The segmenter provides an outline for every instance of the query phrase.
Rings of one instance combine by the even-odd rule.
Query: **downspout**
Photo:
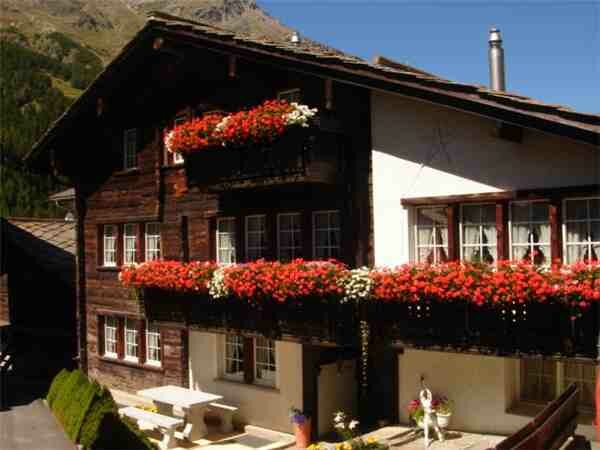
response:
[[[86,203],[81,191],[81,186],[77,183],[75,189],[76,225],[76,307],[77,341],[77,356],[79,368],[87,374],[88,370],[87,347],[87,312],[86,289],[85,252],[85,242],[84,225],[86,214]]]

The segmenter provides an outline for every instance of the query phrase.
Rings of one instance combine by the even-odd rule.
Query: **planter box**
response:
[[[235,188],[249,188],[265,185],[297,183],[337,184],[341,181],[343,173],[343,152],[341,136],[336,133],[320,130],[315,127],[308,129],[292,129],[270,145],[245,147],[232,149],[222,148],[209,149],[193,153],[185,157],[186,172],[188,185],[214,191],[220,191]]]

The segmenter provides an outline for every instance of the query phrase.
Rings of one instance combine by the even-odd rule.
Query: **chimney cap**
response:
[[[492,43],[502,43],[502,38],[501,34],[500,29],[496,28],[497,27],[492,27],[489,32],[489,42]]]
[[[290,38],[290,42],[293,44],[299,44],[300,40],[300,37],[297,31],[294,31]]]

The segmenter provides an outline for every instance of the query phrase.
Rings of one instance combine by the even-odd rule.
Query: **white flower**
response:
[[[343,422],[345,418],[345,414],[341,411],[339,411],[334,414],[334,423],[338,424]]]
[[[354,430],[359,423],[358,421],[354,420],[353,420],[348,424],[348,428],[351,430]]]
[[[172,147],[172,143],[174,136],[174,130],[172,130],[164,136],[164,143],[165,147],[169,152],[173,153]]]
[[[337,423],[333,426],[336,428],[340,429],[344,429],[345,427],[344,423],[342,422],[338,423]]]
[[[221,267],[214,271],[212,278],[208,284],[210,296],[215,299],[226,298],[230,293],[224,283],[224,269],[225,268]]]
[[[340,286],[344,288],[345,294],[341,302],[347,302],[353,300],[357,301],[369,299],[373,288],[373,281],[370,276],[371,270],[367,267],[362,267],[357,269],[353,269],[348,277],[343,278],[340,282]]]
[[[308,127],[310,119],[312,119],[317,113],[317,108],[310,108],[306,105],[295,103],[297,102],[292,102],[291,105],[294,110],[284,115],[285,124],[289,126],[290,125],[299,125],[302,127]]]

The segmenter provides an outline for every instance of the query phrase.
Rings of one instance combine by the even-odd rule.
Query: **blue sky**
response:
[[[258,0],[259,5],[283,23],[312,38],[347,52],[370,60],[377,53],[453,80],[487,85],[489,81],[487,57],[487,33],[491,26],[498,26],[503,34],[507,73],[507,90],[529,96],[549,103],[566,105],[581,111],[600,113],[600,1],[546,0],[466,0],[462,1],[344,0]]]

